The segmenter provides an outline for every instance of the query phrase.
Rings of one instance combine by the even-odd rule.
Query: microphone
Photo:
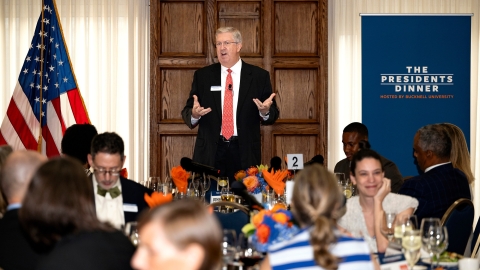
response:
[[[253,206],[256,206],[260,208],[260,209],[264,209],[263,205],[253,196],[247,192],[246,186],[241,182],[239,181],[234,181],[231,185],[231,189],[234,194],[239,196],[243,198],[250,211],[254,210],[253,209]]]
[[[219,175],[220,171],[221,170],[216,169],[213,167],[195,162],[191,159],[186,157],[182,157],[180,163],[181,167],[187,171],[190,171],[200,173],[204,173],[208,175],[217,176]]]
[[[228,86],[228,90],[233,90],[232,84],[229,84]]]

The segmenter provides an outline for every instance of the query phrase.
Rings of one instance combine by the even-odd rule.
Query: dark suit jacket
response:
[[[131,180],[121,177],[120,178],[120,183],[122,187],[122,192],[123,204],[133,204],[137,205],[138,212],[130,212],[124,211],[125,223],[132,221],[136,221],[138,216],[144,209],[148,209],[149,207],[144,198],[144,194],[146,193],[150,195],[153,191]],[[95,204],[95,194],[93,194],[93,201]],[[90,178],[91,181],[91,175]],[[92,183],[92,181],[89,182]]]
[[[396,193],[399,191],[402,186],[403,182],[403,178],[396,164],[380,155],[381,159],[381,162],[384,168],[385,173],[385,177],[391,180],[391,192]],[[350,176],[350,161],[345,158],[337,163],[334,169],[334,172],[344,173],[346,178]]]
[[[94,270],[131,270],[130,261],[135,249],[131,242],[119,231],[110,232],[98,231],[93,232],[84,232],[74,235],[70,235],[63,238],[56,244],[54,248],[46,257],[41,259],[35,269],[42,270],[62,270],[66,269],[73,270],[81,270],[85,269]]]
[[[269,73],[261,68],[248,64],[242,61],[242,67],[240,79],[240,83],[238,103],[236,114],[236,121],[241,163],[242,168],[246,168],[253,165],[257,165],[261,163],[261,148],[260,125],[270,125],[274,123],[280,115],[274,99],[270,111],[269,118],[265,121],[260,118],[258,108],[252,99],[257,98],[262,101],[266,100],[271,94],[272,90]],[[217,144],[221,130],[222,117],[221,96],[221,91],[211,91],[211,86],[221,86],[221,65],[217,63],[200,69],[195,72],[190,95],[182,112],[182,117],[185,123],[192,129],[196,126],[191,126],[191,112],[193,105],[193,95],[197,95],[199,103],[203,107],[212,109],[211,112],[201,117],[198,124],[199,128],[194,150],[193,161],[210,166],[215,166],[215,156],[217,148]]]
[[[25,231],[21,227],[18,217],[18,213],[19,209],[13,209],[6,212],[4,217],[0,221],[0,269],[9,270],[14,270],[33,269],[39,258],[40,251],[30,239]]]
[[[468,181],[464,173],[458,169],[454,168],[451,163],[436,167],[425,173],[406,180],[399,192],[399,193],[411,196],[417,199],[419,203],[418,207],[415,212],[416,213],[419,224],[424,217],[436,217],[441,219],[446,210],[458,199],[463,198],[471,199],[471,196]]]

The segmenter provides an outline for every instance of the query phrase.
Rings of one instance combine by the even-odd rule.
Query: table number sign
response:
[[[303,154],[287,154],[287,166],[289,170],[299,170],[303,169],[304,164],[303,159]]]

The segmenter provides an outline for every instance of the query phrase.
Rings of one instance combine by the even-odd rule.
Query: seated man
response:
[[[62,139],[61,144],[61,148],[62,154],[75,158],[80,161],[84,168],[87,175],[88,176],[92,175],[91,174],[90,166],[88,162],[87,157],[90,152],[90,148],[92,140],[98,133],[94,125],[88,124],[75,124],[67,128]]]
[[[115,227],[119,229],[123,227],[127,222],[136,221],[138,214],[148,206],[144,199],[144,193],[151,194],[151,190],[135,182],[120,176],[120,172],[123,167],[126,158],[124,154],[124,143],[121,137],[115,133],[111,133],[105,132],[94,137],[91,147],[91,151],[88,157],[88,161],[94,172],[91,177],[94,191],[94,199],[97,216],[100,221],[109,222]]]
[[[335,165],[334,172],[337,173],[344,173],[345,177],[348,178],[350,177],[350,163],[353,156],[356,153],[360,150],[359,144],[361,140],[368,142],[368,131],[367,127],[363,124],[358,122],[353,122],[348,125],[344,128],[342,137],[343,149],[346,155],[346,158],[340,161]],[[385,174],[385,177],[391,180],[391,192],[396,193],[399,191],[403,183],[403,179],[401,174],[395,163],[381,156],[381,162],[383,166]]]
[[[414,214],[417,215],[419,224],[424,217],[436,217],[441,219],[448,208],[457,200],[461,198],[471,199],[469,184],[467,179],[464,173],[458,169],[454,168],[450,161],[451,141],[448,135],[442,127],[438,125],[428,125],[419,129],[414,138],[413,146],[415,159],[420,170],[425,173],[418,176],[411,178],[404,183],[399,192],[399,193],[411,196],[415,198],[419,201],[419,205]]]
[[[43,163],[47,161],[47,157],[42,155],[39,152],[22,150],[11,153],[6,159],[0,175],[0,185],[5,194],[8,204],[7,211],[4,216],[0,221],[0,269],[14,269],[18,270],[27,269],[34,269],[39,258],[43,248],[34,244],[27,235],[21,226],[19,220],[19,209],[21,208],[22,202],[27,192],[28,187],[32,177],[37,168]]]

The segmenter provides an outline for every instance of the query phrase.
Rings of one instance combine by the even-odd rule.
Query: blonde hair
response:
[[[205,253],[203,261],[199,270],[205,270],[220,269],[222,260],[221,242],[222,238],[222,232],[221,227],[214,215],[210,213],[206,207],[200,201],[184,199],[168,203],[152,209],[146,213],[140,218],[139,225],[139,229],[150,223],[161,225],[168,240],[180,250],[183,250],[193,243],[199,244],[203,249]]]
[[[322,166],[317,164],[315,164],[305,167],[295,178],[295,183],[291,205],[293,214],[302,227],[313,226],[310,235],[310,242],[313,248],[315,262],[320,266],[326,269],[337,269],[340,259],[332,254],[329,250],[330,246],[337,241],[334,231],[336,225],[336,221],[341,215],[341,206],[343,202],[343,197],[337,183],[335,176]]]
[[[466,176],[470,185],[474,180],[474,176],[472,172],[471,167],[470,157],[465,137],[463,131],[457,126],[453,124],[449,123],[443,123],[439,125],[441,125],[447,133],[451,140],[452,146],[450,156],[450,160],[452,163],[453,167],[460,169]]]

